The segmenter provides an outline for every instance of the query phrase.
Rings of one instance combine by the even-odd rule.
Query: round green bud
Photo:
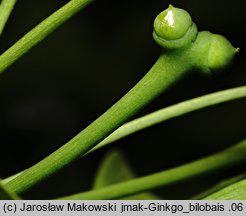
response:
[[[220,70],[224,68],[230,64],[232,60],[236,53],[237,53],[238,49],[235,49],[229,41],[224,37],[220,35],[214,34],[211,37],[210,48],[208,54],[208,65],[209,69],[214,70]]]
[[[193,45],[190,54],[190,59],[192,59],[194,66],[200,70],[204,75],[210,76],[223,69],[227,66],[232,62],[233,58],[238,51],[238,49],[234,48],[230,42],[224,37],[207,31],[199,32],[199,33]]]
[[[154,22],[154,29],[157,35],[167,40],[174,40],[183,37],[190,27],[192,23],[192,21],[191,17],[188,12],[182,9],[176,8],[170,5],[169,8],[159,14],[156,18]]]
[[[183,10],[184,9],[176,8],[170,5],[169,8],[159,14],[156,18],[154,22],[154,29],[153,36],[156,42],[164,48],[171,49],[179,48],[185,46],[190,43],[195,38],[197,34],[197,30],[196,26],[192,21],[191,17],[187,11]]]

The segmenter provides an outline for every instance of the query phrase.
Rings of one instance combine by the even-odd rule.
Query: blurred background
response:
[[[0,113],[0,174],[3,179],[34,164],[64,144],[105,111],[131,88],[149,69],[156,60],[160,52],[160,48],[155,44],[152,38],[152,29],[153,21],[158,13],[165,9],[170,3],[177,7],[181,7],[189,11],[200,30],[206,30],[226,36],[235,47],[240,47],[241,51],[227,72],[209,80],[199,75],[192,75],[179,83],[152,103],[137,116],[140,116],[175,103],[216,91],[239,86],[246,84],[245,1],[241,0],[227,1],[219,0],[215,1],[209,0],[198,1],[194,0],[178,1],[159,0],[151,1],[144,1],[140,0],[130,1],[97,0],[57,30],[44,41],[23,57],[0,76],[0,96],[1,100]],[[115,143],[125,156],[139,177],[192,161],[225,148],[245,138],[246,104],[246,98],[202,110],[171,120],[125,138]],[[90,189],[97,168],[104,155],[112,147],[106,147],[74,163],[25,194],[23,198],[34,199],[47,199],[78,192]],[[4,32],[0,39],[0,49],[1,53],[9,47],[36,25],[68,1],[53,1],[45,0],[39,1],[23,0],[18,1]],[[184,199],[214,184],[220,180],[244,171],[245,165],[221,172],[181,183],[154,191],[167,199]]]

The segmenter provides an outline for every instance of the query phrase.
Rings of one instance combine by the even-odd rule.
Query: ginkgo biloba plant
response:
[[[230,63],[239,49],[233,47],[229,41],[223,36],[206,31],[199,32],[189,13],[184,10],[170,5],[169,8],[160,13],[155,19],[153,35],[154,39],[161,48],[161,55],[146,75],[124,96],[103,114],[68,142],[41,161],[19,173],[1,181],[1,193],[3,198],[10,197],[14,199],[24,196],[25,192],[75,161],[93,151],[93,148],[98,148],[138,131],[171,118],[202,108],[227,101],[241,98],[246,96],[246,87],[240,87],[211,94],[180,103],[129,122],[131,118],[183,78],[195,71],[211,78],[218,71],[223,71]],[[112,151],[102,163],[97,176],[92,190],[59,198],[63,199],[119,199],[123,198],[134,199],[162,199],[162,197],[149,193],[144,192],[179,182],[209,173],[226,169],[230,167],[245,163],[246,157],[246,142],[245,140],[214,154],[180,166],[140,177],[135,176],[118,151]],[[66,4],[34,28],[3,53],[0,57],[0,73],[8,68],[17,60],[72,16],[92,2],[88,0],[71,0]],[[0,9],[5,12],[0,14],[3,28],[16,1],[3,0]],[[234,178],[238,181],[245,177]],[[152,143],[148,148],[155,148]]]

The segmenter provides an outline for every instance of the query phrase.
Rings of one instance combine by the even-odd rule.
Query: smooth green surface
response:
[[[226,187],[223,189],[209,196],[204,198],[204,200],[246,200],[246,179],[245,179],[238,182]]]
[[[213,70],[220,70],[227,66],[230,64],[233,57],[232,53],[236,53],[238,50],[239,49],[235,49],[228,40],[224,37],[220,35],[215,34],[212,36],[211,43],[210,47],[211,45],[210,51],[208,57],[208,61],[209,67]]]
[[[195,40],[198,33],[198,31],[195,23],[193,23],[189,13],[182,9],[173,7],[174,6],[169,6],[169,8],[159,14],[156,18],[154,22],[154,24],[153,37],[157,44],[159,44],[162,48],[167,49],[173,50],[174,49],[180,49],[186,46],[188,46]]]
[[[212,194],[213,194],[226,187],[230,185],[240,181],[241,180],[246,178],[246,173],[236,176],[233,177],[222,181],[217,184],[214,186],[192,197],[191,199],[195,200],[199,200],[211,195]]]
[[[92,151],[96,150],[104,146],[111,144],[116,141],[127,136],[152,126],[168,120],[173,118],[178,117],[191,112],[211,106],[225,102],[246,97],[246,86],[241,86],[243,87],[239,87],[221,91],[213,93],[182,102],[162,109],[136,119],[125,124],[111,134],[91,150]]]
[[[238,87],[213,93],[182,102],[162,109],[149,114],[131,121],[123,125],[118,129],[112,133],[105,139],[102,141],[91,150],[87,153],[90,153],[107,145],[111,144],[120,139],[149,127],[166,121],[173,118],[178,117],[191,112],[211,106],[219,104],[225,102],[246,97],[246,86],[241,86],[243,87]],[[20,173],[3,180],[1,181],[5,184],[14,179]]]
[[[171,52],[167,52],[163,51],[157,61],[147,74],[124,96],[107,111],[76,136],[71,140],[59,149],[32,167],[24,171],[11,181],[6,184],[17,193],[21,193],[47,178],[54,173],[63,168],[89,151],[114,131],[121,126],[153,100],[168,89],[185,76],[189,74],[192,69],[197,69],[202,71],[206,71],[210,69],[208,64],[207,57],[210,48],[211,33],[207,32],[198,33],[197,39],[193,42],[189,41],[181,48]],[[1,64],[1,57],[0,59],[0,66]]]
[[[4,185],[0,182],[0,200],[18,200],[20,199],[15,193],[10,190]]]
[[[219,72],[224,68],[229,65],[234,57],[238,51],[238,49],[233,47],[231,43],[224,37],[219,35],[213,34],[207,31],[203,31],[198,34],[196,41],[193,45],[193,51],[194,65],[196,65],[196,68],[199,68],[203,75],[207,76],[211,76]]]
[[[190,62],[186,60],[186,55],[177,56],[161,55],[157,62],[142,80],[122,98],[106,112],[81,132],[66,144],[43,160],[32,167],[23,172],[14,179],[6,184],[17,193],[23,192],[64,167],[76,159],[77,159],[86,153],[115,130],[123,124],[130,118],[163,92],[169,88],[187,73],[187,71],[191,65],[183,63]]]
[[[97,173],[96,176],[94,184],[93,189],[97,189],[101,188],[131,179],[135,178],[135,175],[133,171],[122,154],[119,150],[114,149],[109,152],[105,157],[101,163]],[[157,200],[161,199],[161,198],[151,193],[142,193],[131,196],[121,198],[123,199],[134,200]]]
[[[0,6],[0,35],[1,35],[7,22],[12,11],[16,2],[16,0],[2,0]]]
[[[146,176],[120,183],[100,189],[89,191],[84,192],[60,198],[59,199],[71,200],[75,199],[82,200],[99,200],[116,199],[127,196],[172,184],[188,179],[208,173],[212,173],[218,170],[227,169],[238,164],[246,163],[246,139],[239,143],[225,150],[220,152],[196,161],[174,168],[150,175]]]
[[[44,39],[51,33],[65,22],[74,15],[84,8],[90,3],[94,0],[70,0],[68,3],[55,12],[34,28],[24,36],[11,47],[0,56],[0,74],[5,70],[21,57],[32,48],[42,41]]]
[[[180,38],[184,36],[191,26],[192,24],[192,20],[188,12],[182,9],[178,8],[176,8],[170,5],[169,8],[159,14],[156,18],[154,22],[154,27],[156,34],[164,39],[169,40],[175,40]]]

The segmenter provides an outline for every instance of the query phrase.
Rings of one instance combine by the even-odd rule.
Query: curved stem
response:
[[[120,183],[100,189],[84,192],[73,195],[62,197],[58,199],[72,200],[74,199],[81,200],[99,200],[116,199],[127,196],[161,187],[165,186],[200,175],[207,173],[214,172],[214,171],[228,168],[240,163],[246,162],[246,139],[236,145],[218,153],[212,155],[196,161],[174,168],[150,175],[146,176]]]
[[[16,2],[16,0],[2,0],[1,4],[0,5],[0,35],[1,35],[3,31],[9,17],[13,9]]]
[[[112,133],[92,149],[85,154],[93,153],[92,152],[123,138],[127,136],[147,128],[160,123],[179,116],[201,109],[211,106],[216,105],[221,103],[246,97],[246,86],[241,86],[243,87],[238,87],[209,94],[192,99],[167,107],[149,114],[126,123]],[[17,177],[20,173],[15,175],[7,178],[1,181],[5,184]]]
[[[214,93],[209,94],[199,97],[182,102],[159,110],[129,122],[123,125],[111,134],[105,139],[92,149],[89,153],[102,147],[110,144],[127,136],[152,126],[168,120],[188,113],[201,109],[221,103],[241,98],[246,97],[246,86],[241,86],[243,87],[239,87],[221,91]]]
[[[90,3],[94,0],[72,0],[55,12],[50,16],[43,21],[29,32],[25,35],[11,47],[0,56],[0,73],[1,73],[5,70],[22,56],[32,48],[39,43],[44,39],[51,33],[70,18],[84,8]]]
[[[163,92],[169,88],[186,75],[192,69],[196,68],[204,72],[210,71],[210,65],[207,59],[211,45],[211,40],[213,36],[210,32],[202,32],[198,34],[195,30],[189,39],[185,41],[179,49],[174,49],[166,50],[166,53],[162,53],[159,59],[148,73],[123,97],[101,116],[66,144],[46,158],[27,170],[23,172],[7,184],[12,190],[18,193],[23,192],[51,175],[85,154],[97,144],[104,139],[111,133],[123,124],[130,118]],[[12,60],[8,57],[10,53],[15,60],[27,51],[27,50],[38,42],[54,29],[71,16],[74,12],[78,10],[78,5],[82,8],[81,3],[87,3],[90,1],[77,0],[73,0],[66,5],[34,29],[34,33],[44,29],[44,33],[37,34],[33,39],[33,34],[27,34],[19,43],[20,46],[30,40],[30,44],[26,44],[23,49],[15,45],[3,54],[0,58],[0,72],[7,67]],[[235,50],[228,41],[223,38],[220,44],[220,48],[225,51],[224,46],[228,48],[227,52],[230,57],[234,56]],[[178,16],[179,23],[183,16]],[[50,27],[47,30],[42,28],[46,26]],[[178,26],[174,31],[180,31]],[[217,56],[221,57],[221,52],[219,52]],[[57,15],[60,19],[54,19]],[[57,23],[53,23],[50,21],[57,21]],[[13,51],[18,53],[13,55]],[[219,62],[223,62],[219,57]],[[221,59],[224,59],[223,54]],[[232,58],[225,58],[228,60]],[[219,66],[225,66],[223,64]]]
[[[166,55],[162,54],[150,71],[122,98],[106,112],[81,132],[66,144],[43,160],[25,171],[11,181],[7,183],[8,187],[17,193],[23,192],[69,164],[83,155],[123,124],[130,118],[165,90],[169,88],[188,72],[191,66],[187,60],[185,55],[172,54]]]

